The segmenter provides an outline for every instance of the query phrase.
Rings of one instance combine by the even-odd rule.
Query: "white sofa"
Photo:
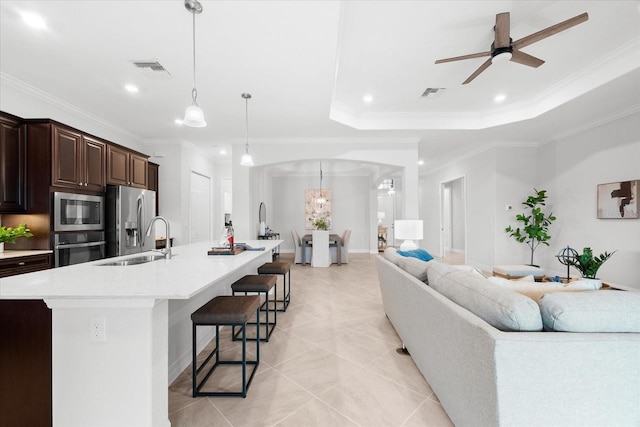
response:
[[[441,281],[440,289],[467,305],[465,298],[476,292],[484,299],[481,289],[490,284],[486,279],[468,271],[457,271],[436,261],[425,262],[414,259],[408,261],[388,250],[376,259],[383,302],[385,312],[421,372],[456,426],[640,426],[640,333],[509,332],[499,329],[434,289],[437,281]],[[535,319],[535,302],[525,296],[496,286],[497,294],[492,297],[502,311],[508,305],[505,316],[509,318],[513,306],[524,307],[525,314],[515,314],[503,329],[510,329],[509,323],[540,330],[543,322]],[[601,291],[547,295],[541,299],[552,302],[575,298],[580,294],[611,293],[606,297],[633,298],[632,309],[629,313],[630,329],[637,328],[640,317],[640,292],[607,291]],[[456,295],[457,290],[464,289],[466,297]],[[422,281],[427,275],[430,286]],[[471,307],[475,312],[484,308]],[[556,313],[559,321],[565,319]]]

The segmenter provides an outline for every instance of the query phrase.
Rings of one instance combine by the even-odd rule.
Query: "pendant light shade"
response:
[[[205,127],[206,123],[204,119],[204,114],[201,108],[196,104],[187,107],[185,111],[185,116],[183,120],[183,124],[192,127]]]
[[[195,15],[201,13],[203,9],[201,4],[196,0],[185,0],[185,8],[191,13],[193,18],[193,79],[192,100],[192,104],[186,108],[183,123],[184,125],[192,127],[205,127],[206,123],[204,117],[204,113],[197,103],[196,74],[196,61],[195,38]]]
[[[249,167],[254,166],[254,162],[252,157],[249,151],[249,130],[248,107],[248,100],[251,99],[251,94],[247,93],[242,93],[241,96],[245,101],[246,135],[245,153],[243,155],[240,162],[240,165]]]

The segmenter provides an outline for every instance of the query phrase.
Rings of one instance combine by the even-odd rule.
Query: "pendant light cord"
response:
[[[193,80],[192,99],[194,104],[197,105],[197,100],[196,102],[197,97],[196,80],[196,48],[195,25],[195,15],[196,15],[195,11],[192,12],[193,22],[193,26],[192,24],[193,30]]]
[[[248,108],[248,101],[249,97],[245,97],[245,112],[246,132],[246,141],[245,150],[248,155],[249,152],[249,129]]]

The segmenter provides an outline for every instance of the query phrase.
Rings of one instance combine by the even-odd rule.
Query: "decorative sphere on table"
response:
[[[578,252],[574,249],[568,246],[559,251],[559,252],[556,256],[560,263],[567,266],[567,280],[570,280],[569,266],[570,268],[569,260],[574,259],[578,257]]]

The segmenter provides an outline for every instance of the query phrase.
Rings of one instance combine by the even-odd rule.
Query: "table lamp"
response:
[[[381,226],[383,224],[382,221],[384,218],[385,220],[385,212],[378,212],[377,214],[378,222],[378,226]]]
[[[423,240],[423,220],[397,220],[394,224],[394,231],[396,239],[404,240],[400,247],[400,250],[405,251],[417,249],[418,247],[414,240]]]

